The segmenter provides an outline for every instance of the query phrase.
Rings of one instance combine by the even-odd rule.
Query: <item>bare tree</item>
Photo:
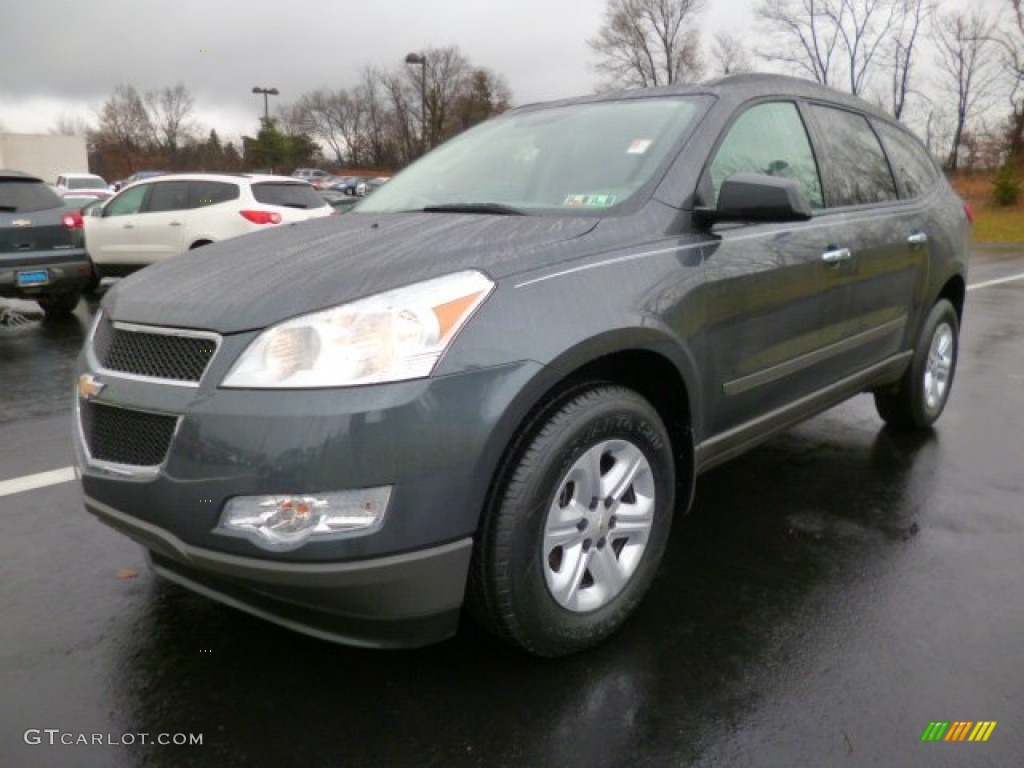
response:
[[[332,91],[322,89],[302,95],[297,108],[303,117],[306,128],[315,137],[321,140],[334,153],[337,164],[342,165],[347,162],[358,166],[360,162],[358,142],[366,109],[358,98],[353,99],[345,88]]]
[[[1002,65],[1010,84],[1009,99],[1011,111],[1006,136],[1006,149],[1009,156],[1024,164],[1024,0],[1010,0],[1016,27],[1001,31],[995,38],[1002,50]]]
[[[892,36],[891,45],[888,53],[891,63],[890,94],[891,98],[890,107],[892,113],[897,119],[901,119],[912,91],[911,85],[913,72],[916,61],[917,48],[925,19],[932,17],[936,9],[935,0],[899,0],[895,22],[891,32]]]
[[[993,55],[993,41],[994,25],[982,11],[975,10],[971,12],[959,11],[937,15],[934,20],[933,36],[938,53],[937,60],[941,85],[955,95],[956,106],[955,121],[949,154],[946,163],[947,169],[956,170],[961,146],[968,121],[979,111],[988,105],[997,80],[996,76],[999,66],[999,58]]]
[[[883,47],[904,4],[904,0],[766,0],[757,10],[757,17],[765,23],[776,44],[771,50],[762,49],[758,53],[762,58],[783,63],[825,85],[839,87],[841,83],[851,94],[860,95],[866,91]]]
[[[173,162],[180,148],[195,137],[197,130],[194,119],[194,100],[184,84],[179,83],[174,86],[146,92],[145,101],[149,114],[149,121],[158,144]]]
[[[726,33],[717,33],[714,38],[710,56],[712,64],[712,72],[724,76],[750,72],[754,70],[745,46],[740,38]]]
[[[55,135],[78,136],[87,136],[92,129],[88,120],[84,117],[80,115],[74,115],[67,113],[62,113],[56,120],[49,132]]]
[[[703,0],[608,0],[604,21],[596,37],[588,41],[588,46],[600,57],[595,68],[606,77],[608,86],[649,87],[696,80],[703,76],[704,66],[701,56],[696,20],[704,5]]]
[[[364,131],[358,140],[360,157],[365,158],[369,165],[378,168],[394,167],[398,165],[394,145],[387,133],[388,113],[385,97],[384,75],[372,67],[368,67],[363,70],[360,82],[356,89],[356,98],[363,104],[365,113]]]
[[[127,153],[136,153],[146,148],[152,137],[153,131],[149,116],[141,98],[135,88],[130,85],[121,84],[116,86],[113,93],[98,111],[99,124],[96,132],[104,142],[120,146]]]

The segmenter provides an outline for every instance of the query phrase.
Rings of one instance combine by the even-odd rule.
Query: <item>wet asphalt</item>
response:
[[[374,652],[337,646],[289,632],[163,582],[147,571],[140,548],[84,513],[74,481],[0,496],[0,767],[69,766],[744,766],[1024,766],[1024,282],[1022,278],[969,292],[957,380],[948,409],[932,433],[909,437],[883,429],[868,396],[858,397],[701,477],[692,514],[677,519],[661,572],[635,617],[603,647],[564,660],[536,660],[505,647],[465,621],[457,638],[420,651]],[[0,306],[26,322],[0,327],[0,493],[8,480],[70,466],[70,371],[96,305],[83,303],[69,322],[42,324],[30,303],[0,300]],[[976,285],[1024,273],[1024,248],[975,252],[969,281]],[[987,743],[922,743],[921,736],[931,721],[997,721]],[[156,744],[198,738],[202,744]]]

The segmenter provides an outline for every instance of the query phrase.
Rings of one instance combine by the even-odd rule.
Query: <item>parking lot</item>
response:
[[[1024,286],[1024,249],[979,249],[973,256],[959,370],[950,405],[931,435],[908,437],[883,429],[869,397],[861,396],[702,476],[692,514],[676,521],[663,568],[635,617],[603,647],[567,659],[543,661],[509,650],[465,620],[457,638],[420,651],[374,652],[336,646],[293,633],[162,582],[147,571],[141,549],[84,513],[71,471],[71,370],[97,305],[82,303],[71,320],[43,325],[28,302],[0,301],[25,321],[0,328],[0,712],[0,766],[270,765],[335,766],[1016,766],[1024,752]],[[922,743],[922,734],[932,721],[997,721],[987,743]]]

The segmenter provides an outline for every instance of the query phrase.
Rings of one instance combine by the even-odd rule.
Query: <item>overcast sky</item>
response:
[[[295,102],[305,91],[353,86],[367,64],[389,71],[401,65],[407,53],[430,47],[458,46],[474,66],[487,67],[507,80],[515,105],[593,92],[599,81],[586,40],[595,36],[604,16],[605,0],[207,0],[0,0],[0,131],[50,133],[60,117],[95,119],[95,113],[119,83],[131,84],[141,93],[182,82],[195,99],[197,123],[204,129],[215,128],[230,141],[257,129],[263,98],[251,93],[253,86],[279,88],[280,96],[271,98],[271,108]],[[744,38],[751,48],[766,44],[752,13],[761,0],[706,0],[699,27],[706,48],[717,31]],[[990,12],[1008,12],[1010,0],[942,0],[946,10],[983,6]],[[924,54],[917,82],[927,84],[934,52]]]
[[[251,93],[252,86],[277,87],[282,95],[271,98],[271,105],[294,102],[304,92],[320,88],[350,87],[366,64],[388,70],[400,64],[408,52],[428,47],[458,46],[474,65],[486,67],[506,78],[516,104],[576,95],[592,91],[598,82],[586,40],[595,34],[602,20],[606,0],[229,0],[4,0],[0,24],[0,128],[16,132],[49,132],[61,115],[92,117],[119,82],[133,85],[140,93],[182,82],[195,98],[197,116],[202,126],[216,128],[230,138],[255,130],[263,99]],[[741,34],[748,30],[755,0],[708,0],[701,27],[708,38],[716,29]]]

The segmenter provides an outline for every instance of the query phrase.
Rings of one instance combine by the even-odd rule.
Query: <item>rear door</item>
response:
[[[820,155],[825,187],[826,211],[822,218],[830,223],[833,249],[844,256],[830,267],[843,287],[843,304],[840,331],[843,348],[836,358],[837,372],[849,376],[901,352],[915,312],[915,302],[920,300],[926,280],[927,236],[921,225],[920,208],[901,202],[892,170],[875,131],[864,115],[831,105],[811,104],[808,109]]]
[[[137,241],[139,258],[147,264],[162,260],[186,250],[184,235],[188,205],[188,182],[180,180],[155,182],[151,184],[151,190],[138,217],[137,226]]]

